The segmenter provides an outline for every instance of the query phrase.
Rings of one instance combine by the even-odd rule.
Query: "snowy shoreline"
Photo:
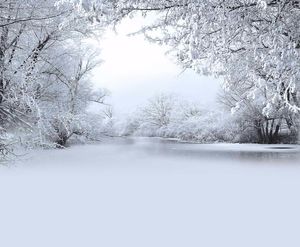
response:
[[[246,143],[221,143],[223,142],[217,143],[203,143],[195,141],[187,141],[181,140],[177,138],[152,137],[116,137],[135,141],[140,142],[151,140],[157,141],[162,143],[167,142],[165,143],[184,144],[191,145],[191,147],[195,145],[200,148],[205,150],[209,150],[240,151],[244,151],[255,152],[259,151],[264,152],[268,151],[271,152],[300,152],[300,144],[268,144]]]

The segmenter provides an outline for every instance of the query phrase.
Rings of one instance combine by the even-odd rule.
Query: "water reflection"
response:
[[[300,150],[299,145],[269,145],[247,144],[205,144],[183,143],[175,140],[156,138],[120,138],[112,140],[119,145],[130,146],[138,151],[141,151],[150,155],[166,155],[202,159],[226,159],[244,161],[266,161],[264,160],[273,161],[296,161],[292,163],[297,165],[300,158]]]

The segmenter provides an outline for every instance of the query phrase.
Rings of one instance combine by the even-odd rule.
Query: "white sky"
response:
[[[104,87],[111,91],[111,97],[110,101],[113,105],[116,112],[121,113],[132,112],[139,106],[147,101],[151,97],[158,93],[173,93],[184,99],[205,104],[211,104],[215,102],[216,95],[219,88],[220,81],[211,77],[201,76],[189,70],[182,73],[182,69],[165,54],[168,48],[147,42],[142,35],[134,36],[128,36],[127,34],[138,30],[140,23],[139,19],[127,20],[121,24],[116,33],[112,31],[107,31],[103,38],[100,39],[99,45],[102,51],[100,56],[105,61],[100,67],[95,70],[93,80],[96,86]]]

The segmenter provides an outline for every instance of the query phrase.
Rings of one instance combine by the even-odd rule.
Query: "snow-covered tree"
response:
[[[98,55],[86,45],[80,45],[89,36],[101,32],[101,23],[91,24],[88,14],[75,10],[76,6],[72,3],[66,1],[59,3],[55,0],[36,1],[32,0],[8,0],[0,2],[0,123],[3,134],[10,132],[15,134],[21,132],[32,133],[35,138],[30,139],[31,143],[39,139],[39,143],[49,135],[56,143],[55,133],[59,136],[65,135],[70,136],[76,133],[82,133],[82,124],[86,117],[86,110],[90,102],[103,103],[107,92],[103,90],[95,91],[89,81],[88,76],[92,69],[98,65]]]
[[[148,103],[144,106],[139,108],[127,118],[120,123],[118,127],[119,135],[148,136],[153,137],[176,138],[181,140],[198,142],[203,143],[226,142],[239,142],[241,137],[238,122],[227,112],[209,109],[206,107],[200,106],[194,103],[187,102],[171,95],[165,94],[159,94],[149,99]]]
[[[170,95],[163,94],[159,94],[150,99],[148,103],[142,110],[141,118],[142,118],[144,123],[149,125],[152,126],[160,128],[169,124],[171,120],[173,110],[176,103],[174,96]]]
[[[61,50],[61,54],[56,53],[56,57],[50,57],[41,69],[41,81],[37,100],[39,109],[42,109],[43,115],[40,120],[49,122],[52,129],[50,136],[55,137],[55,142],[64,147],[68,139],[74,135],[88,135],[85,122],[87,118],[87,108],[92,103],[96,103],[103,104],[108,92],[100,89],[94,90],[90,82],[90,73],[100,62],[96,53],[90,49],[84,49],[83,47],[75,48],[80,45],[76,44],[68,46]]]
[[[142,31],[149,40],[172,47],[173,52],[177,57],[180,64],[185,68],[192,68],[200,73],[208,73],[224,77],[224,87],[228,90],[233,90],[245,84],[249,87],[244,92],[244,96],[253,102],[263,97],[265,101],[261,110],[261,114],[268,119],[272,119],[275,112],[290,112],[293,118],[289,125],[298,121],[300,109],[299,101],[300,61],[300,2],[296,0],[230,0],[226,1],[216,0],[174,0],[162,1],[158,0],[144,1],[129,0],[99,1],[84,1],[91,6],[89,10],[97,16],[102,16],[110,12],[110,20],[116,23],[126,16],[133,16],[137,11],[149,16],[154,20],[153,24],[145,27]]]

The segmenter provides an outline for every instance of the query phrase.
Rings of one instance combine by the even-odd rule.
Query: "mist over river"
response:
[[[198,246],[264,247],[299,246],[300,212],[300,179],[299,146],[287,145],[264,145],[216,144],[208,145],[181,143],[174,141],[155,138],[118,138],[106,140],[99,144],[76,146],[61,150],[46,150],[30,153],[14,164],[1,167],[0,172],[0,245],[7,247],[15,246],[48,247],[82,247],[118,247],[122,246],[139,247],[187,247]]]

